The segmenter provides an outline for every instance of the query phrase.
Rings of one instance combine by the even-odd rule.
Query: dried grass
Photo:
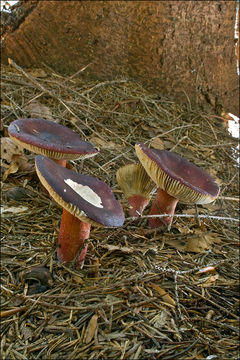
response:
[[[34,173],[18,172],[9,176],[2,186],[2,204],[6,206],[26,206],[28,210],[19,214],[5,213],[2,220],[1,271],[1,338],[1,359],[204,359],[211,355],[216,355],[216,359],[238,359],[239,293],[238,223],[233,219],[238,219],[238,171],[232,150],[237,142],[228,134],[221,117],[192,108],[190,102],[186,98],[186,105],[181,106],[162,96],[150,94],[138,83],[123,79],[100,83],[83,81],[80,72],[75,76],[65,78],[49,69],[24,71],[17,66],[2,67],[2,135],[7,137],[7,125],[17,118],[29,116],[28,105],[36,99],[49,108],[54,119],[78,132],[82,138],[90,141],[101,148],[100,154],[91,159],[71,162],[76,171],[97,177],[107,182],[121,201],[127,214],[127,203],[117,185],[115,175],[118,167],[137,161],[134,149],[135,142],[151,143],[152,138],[159,138],[166,149],[175,151],[208,170],[221,181],[221,195],[213,204],[198,207],[199,218],[191,206],[178,205],[176,213],[183,217],[175,217],[170,231],[150,230],[145,217],[137,221],[127,217],[124,227],[116,229],[92,228],[89,242],[89,248],[84,268],[78,271],[72,266],[67,267],[56,260],[57,234],[61,211],[40,189],[38,179]],[[29,295],[29,285],[24,279],[24,274],[34,266],[45,265],[51,273],[54,284],[40,293]],[[5,195],[8,189],[18,186],[26,188],[27,198],[21,201],[7,201]],[[199,252],[188,252],[186,245],[194,236],[208,241],[209,247]],[[34,156],[26,152],[29,161],[33,163]]]

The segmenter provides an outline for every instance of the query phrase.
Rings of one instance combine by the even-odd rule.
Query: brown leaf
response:
[[[36,166],[32,163],[29,163],[27,158],[25,156],[21,156],[15,157],[15,154],[13,157],[13,161],[15,161],[18,166],[19,170],[26,171],[31,172],[29,171],[34,171],[35,167]]]
[[[18,214],[24,212],[28,210],[28,207],[24,206],[20,206],[16,207],[12,206],[13,207],[1,206],[1,215],[2,217],[6,216],[3,214],[7,213]]]
[[[193,232],[188,226],[179,224],[180,223],[177,223],[173,226],[182,234],[188,234]]]
[[[11,163],[7,170],[3,173],[2,177],[2,181],[4,182],[10,174],[15,173],[18,171],[18,164],[14,163]]]
[[[167,293],[165,290],[158,285],[153,283],[147,285],[149,286],[158,292],[161,297],[163,301],[173,306],[176,306],[175,300],[168,294]]]
[[[34,332],[30,327],[25,325],[22,330],[21,332],[23,336],[25,341],[29,339],[31,340],[34,334]]]
[[[103,149],[112,149],[120,146],[111,141],[107,141],[107,142],[97,137],[93,136],[92,138],[91,136],[91,143],[93,143],[93,145],[98,146]]]
[[[216,272],[216,271],[215,267],[211,266],[206,266],[208,267],[205,267],[199,270],[196,274],[199,275],[204,274],[208,272],[212,273],[215,272]]]
[[[153,138],[150,144],[151,147],[156,149],[160,149],[162,150],[164,149],[164,145],[163,141],[159,138],[155,137],[156,138]]]
[[[22,156],[23,154],[23,149],[19,146],[9,137],[2,137],[1,140],[1,162],[3,167],[7,168],[9,167],[12,160],[13,155],[18,155]]]
[[[105,244],[106,245],[101,245],[101,246],[109,251],[120,251],[127,254],[131,254],[135,251],[133,249],[125,246],[119,246],[115,245]]]
[[[154,327],[158,329],[162,329],[162,328],[167,326],[169,328],[171,327],[171,323],[173,320],[172,316],[167,310],[163,308],[158,312],[157,313],[150,321],[153,325],[154,323]]]
[[[27,159],[25,155],[24,154],[23,149],[14,142],[11,138],[7,137],[3,137],[1,140],[1,165],[4,170],[5,170],[3,174],[2,179],[4,181],[6,180],[9,174],[16,173],[19,169],[25,171],[30,171],[34,169],[34,165],[33,164],[29,164]]]
[[[214,283],[218,280],[219,276],[219,274],[214,274],[216,275],[212,275],[206,278],[207,279],[203,282],[205,283],[199,284],[198,285],[198,286],[203,287],[209,287],[213,285],[213,283]]]
[[[46,72],[42,69],[41,68],[37,69],[38,68],[34,69],[31,69],[29,72],[30,75],[34,77],[41,78],[46,78],[48,76]]]
[[[166,243],[179,250],[185,252],[185,251],[197,253],[207,250],[211,249],[212,245],[215,243],[219,243],[222,241],[221,240],[218,236],[218,234],[211,232],[207,233],[203,233],[200,229],[196,229],[194,234],[193,235],[189,237],[183,238],[180,240],[176,240],[166,239],[165,242]]]
[[[94,336],[98,326],[98,315],[94,314],[96,315],[93,315],[89,322],[88,326],[84,335],[83,342],[83,343],[87,344],[90,343]]]
[[[54,120],[52,116],[52,112],[51,112],[50,108],[36,100],[35,100],[25,107],[25,110],[29,112],[29,115],[33,118],[44,118],[48,120]]]
[[[73,280],[78,284],[84,284],[84,282],[81,277],[77,275],[73,275]]]

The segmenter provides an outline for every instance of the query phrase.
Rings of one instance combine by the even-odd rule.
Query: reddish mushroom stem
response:
[[[62,165],[61,166],[66,168],[67,160],[63,159],[51,159],[55,161],[55,163],[60,164],[58,165]]]
[[[175,211],[176,206],[179,200],[173,197],[163,190],[159,188],[157,192],[156,197],[153,202],[150,212],[150,215],[154,215],[167,214],[173,215]],[[170,224],[172,220],[172,217],[166,217],[168,216],[161,218],[149,218],[149,225],[153,228],[155,228],[163,226],[167,224]]]
[[[82,246],[85,240],[89,238],[90,231],[91,225],[83,222],[73,215],[68,212],[67,210],[63,209],[60,228],[59,230],[58,247],[57,253],[58,259],[62,262],[69,262],[75,258]],[[79,261],[83,261],[82,257]]]
[[[149,202],[149,200],[145,197],[141,195],[133,195],[128,198],[128,202],[130,207],[129,211],[129,215],[132,217],[138,217],[143,211],[148,204]]]

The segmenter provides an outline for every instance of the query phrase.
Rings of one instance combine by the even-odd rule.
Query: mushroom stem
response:
[[[64,262],[69,262],[75,258],[82,246],[85,240],[89,238],[90,231],[91,225],[83,222],[73,215],[68,212],[67,210],[63,209],[60,228],[59,233],[57,254],[59,261]],[[83,261],[82,257],[80,260]]]
[[[166,213],[172,215],[174,214],[176,206],[179,200],[175,198],[170,195],[165,191],[159,188],[157,192],[156,197],[153,202],[150,212],[150,215],[155,215],[164,214]],[[168,216],[161,218],[150,218],[149,221],[149,225],[153,228],[155,228],[170,224],[172,221],[172,217],[166,217]]]
[[[55,161],[55,163],[60,164],[58,165],[62,165],[61,166],[66,168],[67,160],[63,159],[51,159]]]
[[[128,203],[130,207],[129,211],[129,215],[132,217],[137,217],[142,214],[143,211],[148,204],[149,203],[149,199],[141,195],[133,195],[128,198]]]

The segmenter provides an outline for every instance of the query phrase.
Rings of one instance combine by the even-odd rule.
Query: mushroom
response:
[[[117,181],[120,187],[127,198],[130,207],[129,211],[129,215],[135,217],[141,215],[143,211],[148,204],[150,200],[152,193],[156,187],[150,178],[141,164],[128,164],[118,169],[116,175]]]
[[[155,215],[163,213],[173,215],[178,201],[187,204],[206,204],[215,200],[219,193],[220,189],[214,178],[208,174],[201,168],[191,163],[177,154],[169,151],[149,148],[143,144],[139,143],[134,146],[139,159],[148,174],[157,185],[158,189],[156,197],[152,205],[150,212],[151,215]],[[149,223],[152,228],[158,227],[171,223],[172,217],[167,216],[162,218],[150,218]]]
[[[19,145],[38,154],[47,156],[66,168],[66,160],[72,160],[88,158],[97,154],[99,150],[95,148],[88,142],[81,140],[78,134],[66,127],[49,120],[33,118],[27,118],[23,119],[19,119],[14,121],[9,125],[8,130],[9,136]]]
[[[85,241],[89,236],[91,225],[107,227],[119,227],[123,225],[124,221],[124,213],[121,205],[116,199],[109,186],[105,183],[93,177],[77,173],[61,166],[45,156],[38,155],[35,159],[36,172],[41,182],[55,201],[64,208],[62,215],[58,241],[58,248],[57,252],[58,258],[61,262],[69,262],[75,258]],[[80,260],[78,261],[83,261],[82,255]]]

